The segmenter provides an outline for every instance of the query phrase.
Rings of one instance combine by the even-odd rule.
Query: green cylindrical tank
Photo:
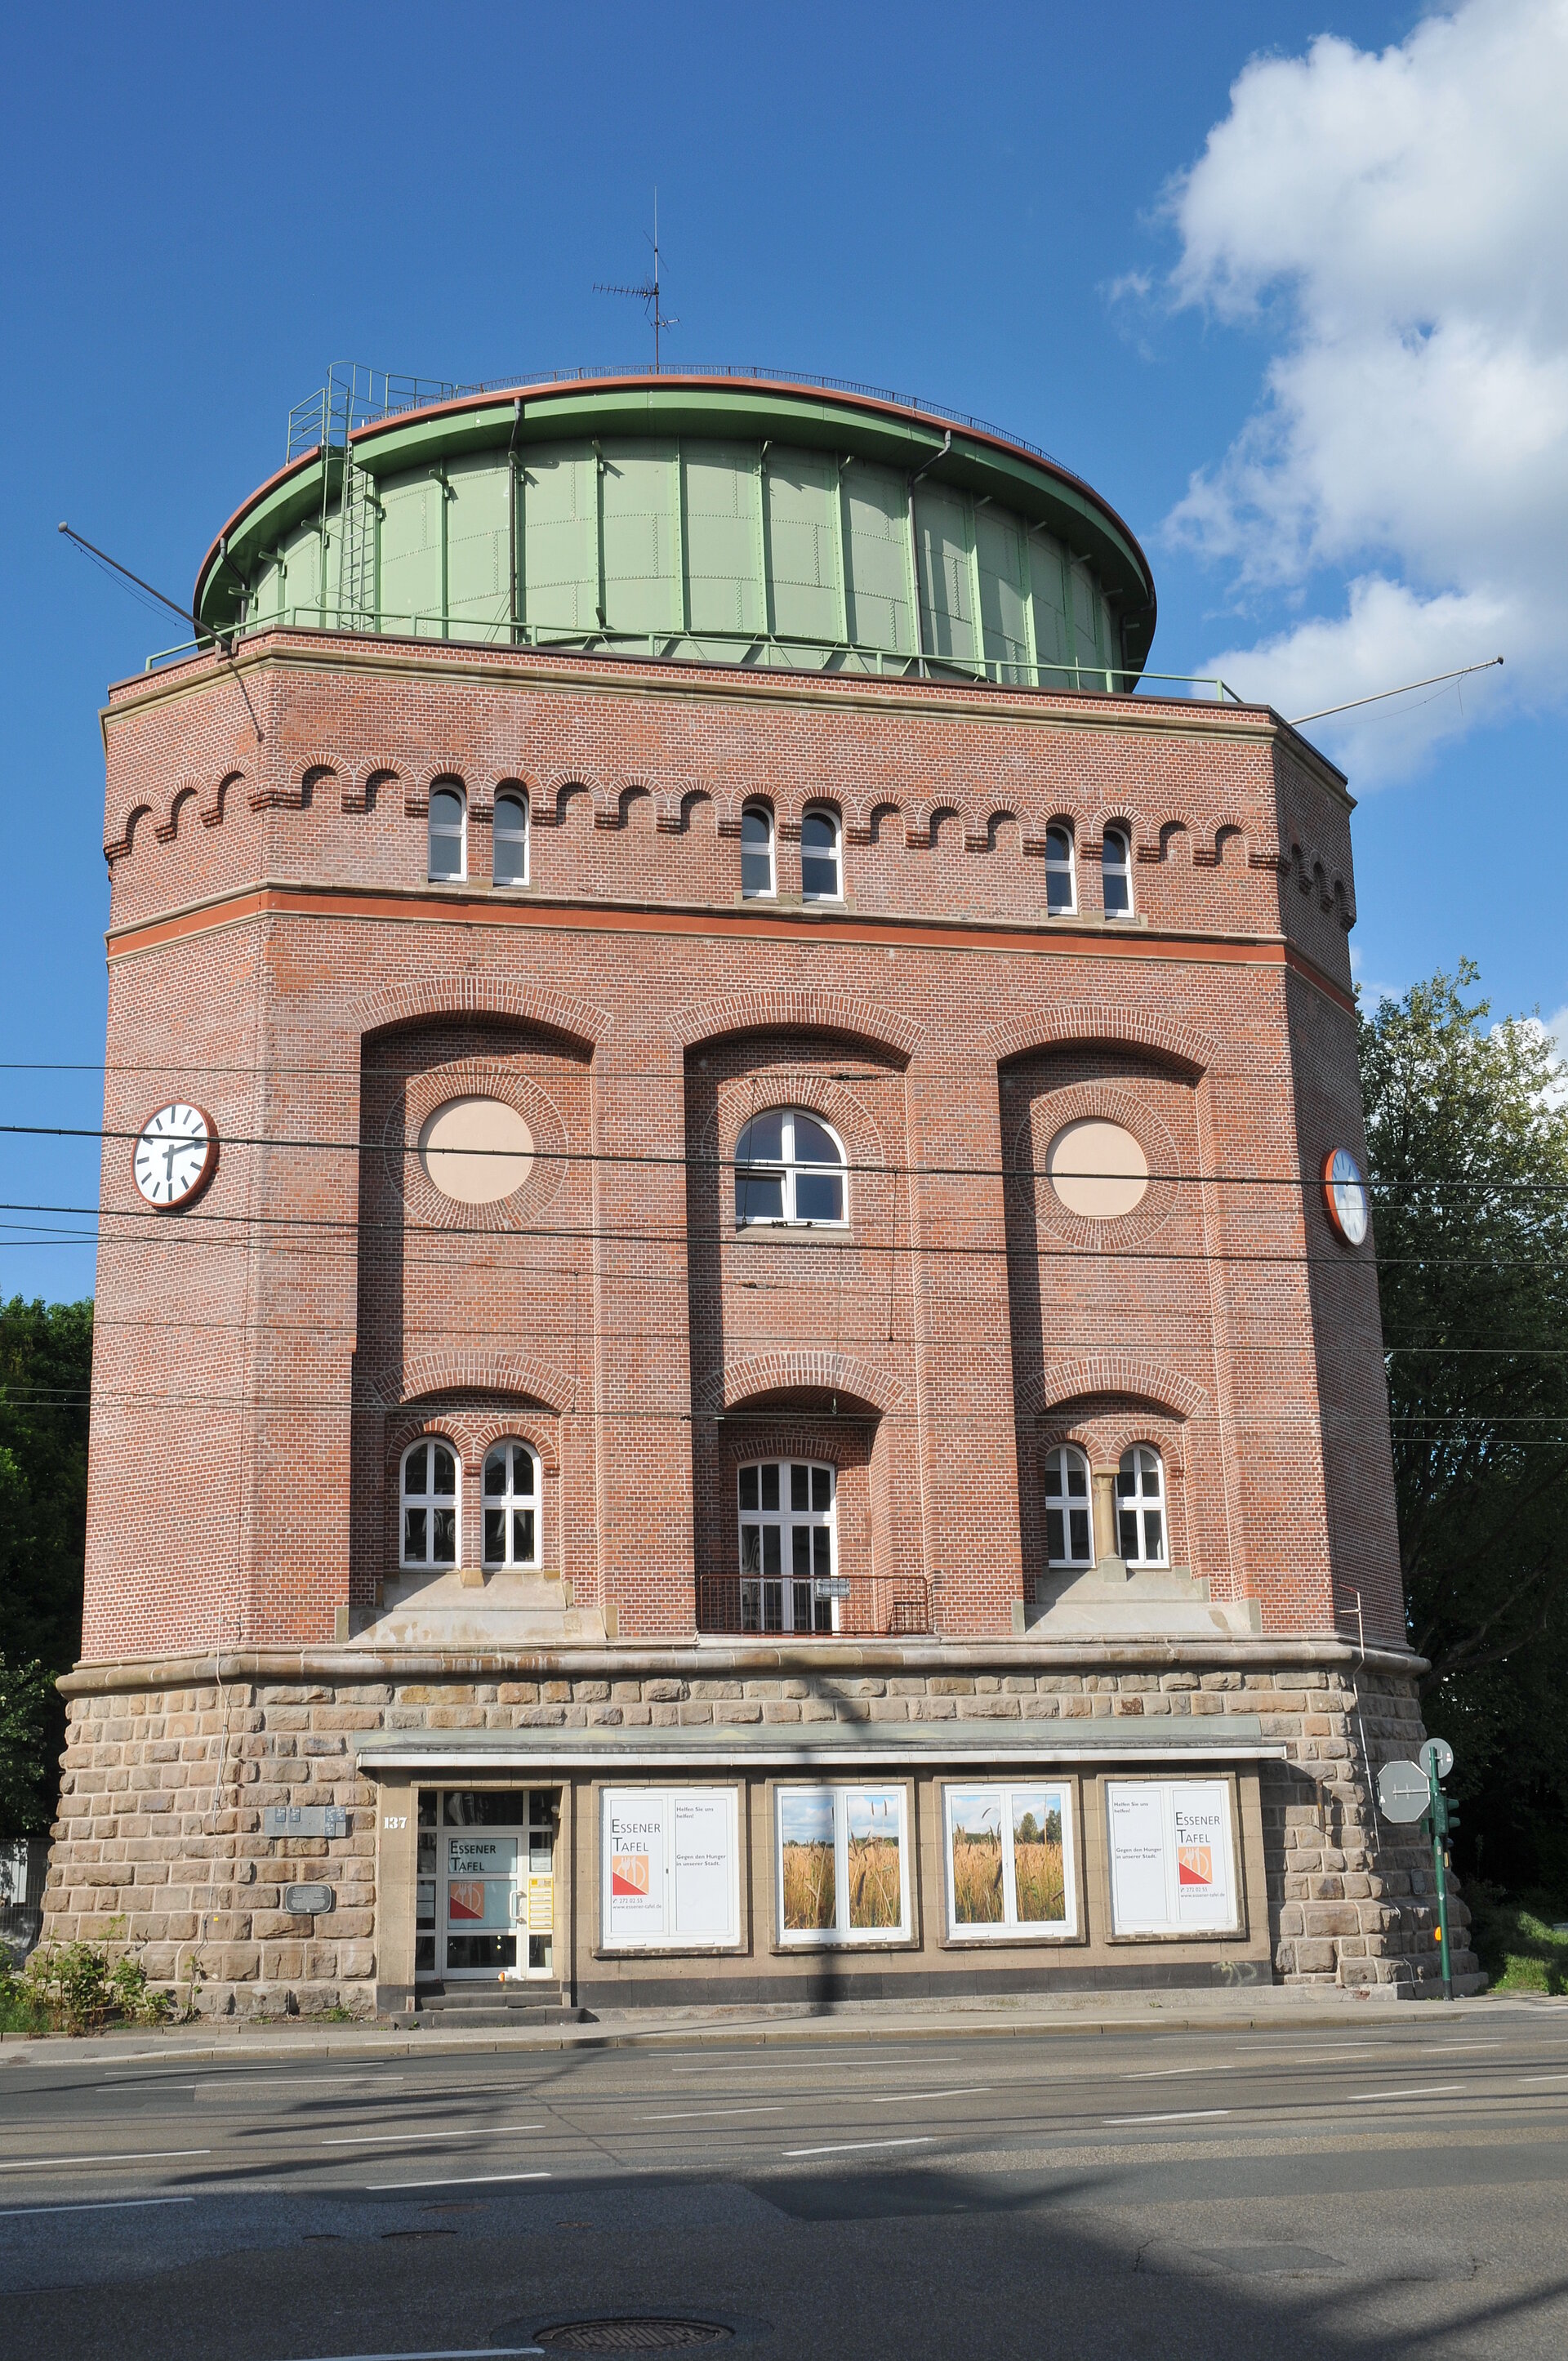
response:
[[[1138,542],[1105,501],[1050,459],[992,431],[898,402],[790,381],[665,375],[570,379],[476,393],[389,415],[334,437],[324,402],[323,439],[245,503],[202,565],[196,612],[214,631],[247,632],[277,625],[786,668],[956,674],[1041,687],[1131,688],[1145,664],[1156,618],[1153,579]]]

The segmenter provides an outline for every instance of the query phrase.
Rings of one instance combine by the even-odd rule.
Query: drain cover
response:
[[[730,2338],[732,2330],[720,2324],[690,2319],[618,2317],[561,2323],[534,2332],[534,2342],[549,2352],[581,2354],[639,2353],[712,2345]]]

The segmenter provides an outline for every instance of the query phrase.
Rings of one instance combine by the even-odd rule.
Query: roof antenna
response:
[[[658,235],[657,189],[653,191],[652,278],[638,285],[595,282],[593,291],[632,298],[642,302],[652,324],[654,343],[654,374],[660,373],[660,331],[679,324],[678,319],[665,316],[661,313],[660,253]]]

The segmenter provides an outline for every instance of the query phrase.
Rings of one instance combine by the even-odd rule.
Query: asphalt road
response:
[[[676,2040],[662,2049],[262,2062],[6,2052],[0,2072],[0,2355],[85,2361],[309,2361],[317,2356],[485,2353],[524,2347],[568,2323],[655,2313],[711,2323],[741,2357],[972,2356],[996,2361],[1203,2357],[1568,2356],[1568,2011],[1423,2007],[1321,2030],[879,2037],[783,2049]]]

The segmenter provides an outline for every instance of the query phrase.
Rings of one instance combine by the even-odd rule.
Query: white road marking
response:
[[[829,2144],[799,2148],[781,2152],[784,2157],[796,2158],[861,2150],[902,2147],[916,2145],[934,2144],[934,2136],[922,2136],[917,2137]]]
[[[1526,2084],[1557,2083],[1568,2081],[1568,2074],[1554,2074],[1552,2075],[1539,2075],[1520,2078]]]
[[[1214,2109],[1102,2118],[1105,2124],[1113,2125],[1174,2123],[1227,2117],[1233,2112],[1228,2108]]]
[[[188,2150],[130,2152],[99,2156],[81,2155],[32,2158],[0,2164],[0,2172],[34,2171],[59,2167],[81,2165],[98,2166],[135,2160],[158,2160],[211,2155],[213,2151],[206,2147]]]
[[[724,2107],[677,2111],[643,2115],[634,2120],[646,2123],[746,2115],[785,2111],[782,2105],[759,2104],[752,2106]]]
[[[1152,2079],[1175,2079],[1221,2071],[1238,2070],[1234,2064],[1212,2063],[1186,2068],[1163,2068],[1122,2074],[1113,2079],[1125,2080]]]
[[[867,2103],[903,2103],[946,2098],[949,2096],[981,2094],[988,2092],[992,2086],[950,2086],[940,2090],[868,2095]],[[845,2093],[846,2099],[858,2099],[861,2094]]]
[[[1448,2085],[1395,2089],[1343,2094],[1345,2101],[1351,2103],[1420,2098],[1429,2096],[1464,2094],[1464,2085]]]
[[[548,2127],[542,2122],[520,2125],[474,2127],[424,2132],[405,2131],[401,2126],[392,2126],[376,2134],[324,2137],[319,2144],[325,2146],[378,2145],[462,2139],[477,2136],[498,2136]]]
[[[489,2345],[484,2348],[446,2348],[389,2354],[323,2356],[323,2361],[515,2361],[515,2356],[543,2356],[543,2348],[535,2346],[500,2348]]]
[[[366,2185],[367,2191],[411,2190],[455,2186],[488,2185],[495,2183],[540,2180],[553,2177],[549,2171],[532,2171],[521,2173],[481,2175]]]
[[[0,2219],[97,2212],[104,2210],[141,2210],[153,2207],[192,2204],[195,2202],[192,2196],[180,2195],[140,2200],[92,2202],[75,2204],[5,2209],[0,2212]]]

